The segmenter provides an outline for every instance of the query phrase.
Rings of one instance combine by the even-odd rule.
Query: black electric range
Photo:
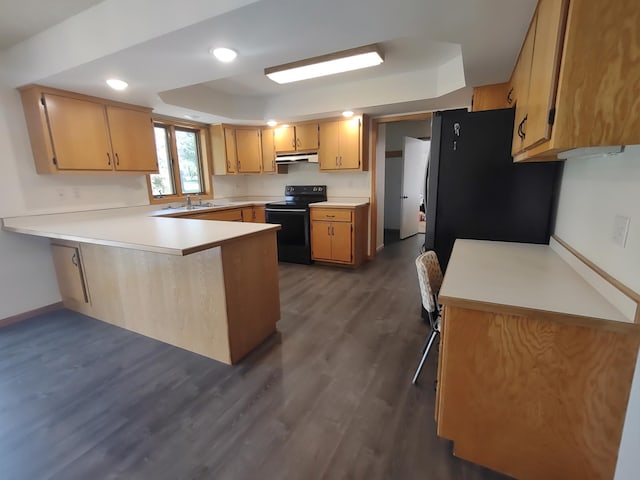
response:
[[[311,257],[310,234],[310,217],[309,204],[327,200],[326,185],[286,185],[285,190],[285,200],[266,204],[265,209],[266,222],[279,224],[283,227],[277,232],[278,254],[278,260],[285,262],[308,264],[312,262]]]

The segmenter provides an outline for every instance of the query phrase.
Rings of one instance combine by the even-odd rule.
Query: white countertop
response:
[[[339,200],[333,201],[333,200],[321,202],[314,203],[310,204],[310,208],[317,207],[324,207],[347,208],[352,208],[369,205],[369,199],[353,199],[351,200]]]
[[[476,302],[547,312],[629,323],[633,323],[582,278],[578,273],[547,245],[541,245],[457,239],[455,244],[440,292],[440,302],[444,304],[460,305],[467,302]]]
[[[22,217],[16,217],[3,219],[3,230],[44,237],[127,248],[176,255],[185,255],[221,245],[236,238],[258,234],[266,231],[279,229],[280,225],[270,224],[216,221],[181,218],[163,218],[154,216],[161,212],[181,213],[179,209],[159,210],[157,206],[137,207]],[[186,210],[182,213],[210,211],[217,208]],[[240,207],[250,205],[254,202],[238,202]],[[231,208],[230,204],[218,209]]]

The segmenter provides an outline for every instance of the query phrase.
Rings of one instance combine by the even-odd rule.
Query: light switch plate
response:
[[[612,239],[614,243],[624,248],[626,243],[627,236],[630,222],[630,218],[625,216],[620,215],[616,215],[614,221]]]

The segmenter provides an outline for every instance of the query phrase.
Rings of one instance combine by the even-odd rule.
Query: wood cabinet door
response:
[[[242,208],[242,221],[245,222],[253,222],[254,220],[254,211],[253,207],[246,207]]]
[[[253,207],[254,215],[254,219],[253,221],[257,223],[266,223],[265,211],[265,207],[263,206],[255,206]]]
[[[514,130],[512,148],[512,154],[515,155],[524,150],[524,142],[522,130],[525,126],[527,115],[529,86],[531,71],[531,66],[535,36],[537,16],[534,16],[520,53],[514,72],[514,92],[516,104],[516,111],[514,125]]]
[[[224,128],[225,151],[226,155],[226,159],[227,173],[233,174],[238,172],[237,163],[236,131],[232,128]]]
[[[88,303],[88,298],[80,263],[80,258],[78,249],[74,247],[53,244],[51,247],[52,256],[57,278],[60,293],[63,300],[79,303]]]
[[[121,171],[157,172],[158,168],[152,119],[150,113],[111,106],[107,106],[107,115],[114,157],[115,169]]]
[[[312,221],[311,224],[311,240],[312,258],[318,260],[332,260],[332,250],[331,246],[332,242],[331,229],[332,224],[330,222]]]
[[[555,105],[556,85],[557,87],[567,8],[567,0],[540,0],[538,4],[537,17],[531,64],[531,70],[527,100],[527,120],[524,125],[525,138],[523,144],[524,150],[550,139],[552,125],[549,121],[551,111]]]
[[[340,121],[321,122],[319,133],[319,147],[318,151],[319,167],[320,170],[336,170],[339,168],[338,163],[340,152],[339,146],[340,126]]]
[[[261,173],[262,156],[260,134],[259,128],[251,129],[244,129],[238,128],[235,130],[236,138],[237,168],[239,173]]]
[[[113,170],[113,162],[112,153],[104,106],[97,103],[51,94],[43,94],[47,119],[56,163],[58,170],[101,170],[108,171]]]
[[[289,126],[281,126],[274,129],[274,143],[276,152],[293,152],[296,150],[295,133],[295,127]]]
[[[359,118],[345,120],[340,122],[339,139],[339,160],[338,164],[341,169],[356,169],[360,168],[360,127],[361,127]]]
[[[319,142],[318,127],[318,123],[308,123],[310,124],[295,125],[295,134],[296,150],[301,152],[312,151],[317,151]]]
[[[331,225],[331,256],[333,260],[347,263],[351,263],[353,259],[352,256],[352,224],[345,222],[333,222]]]
[[[274,133],[273,129],[262,129],[261,136],[262,158],[262,169],[263,173],[273,173],[276,171],[275,158],[275,154]]]

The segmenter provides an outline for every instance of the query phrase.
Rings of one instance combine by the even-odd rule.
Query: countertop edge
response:
[[[183,256],[218,247],[242,238],[247,238],[269,232],[280,230],[281,226],[278,224],[270,224],[270,228],[266,228],[256,231],[237,235],[233,237],[221,240],[203,243],[199,245],[187,248],[175,248],[163,247],[151,245],[116,241],[92,238],[74,235],[67,235],[58,233],[32,230],[27,228],[6,226],[2,220],[2,230],[22,234],[47,238],[54,240],[63,240],[75,242],[136,250],[176,256]]]
[[[616,332],[633,332],[640,333],[640,325],[634,323],[595,317],[591,317],[577,314],[546,310],[529,307],[511,305],[494,303],[478,300],[445,296],[440,295],[438,300],[441,305],[488,312],[539,318],[563,323],[593,328],[595,322],[599,328]]]

